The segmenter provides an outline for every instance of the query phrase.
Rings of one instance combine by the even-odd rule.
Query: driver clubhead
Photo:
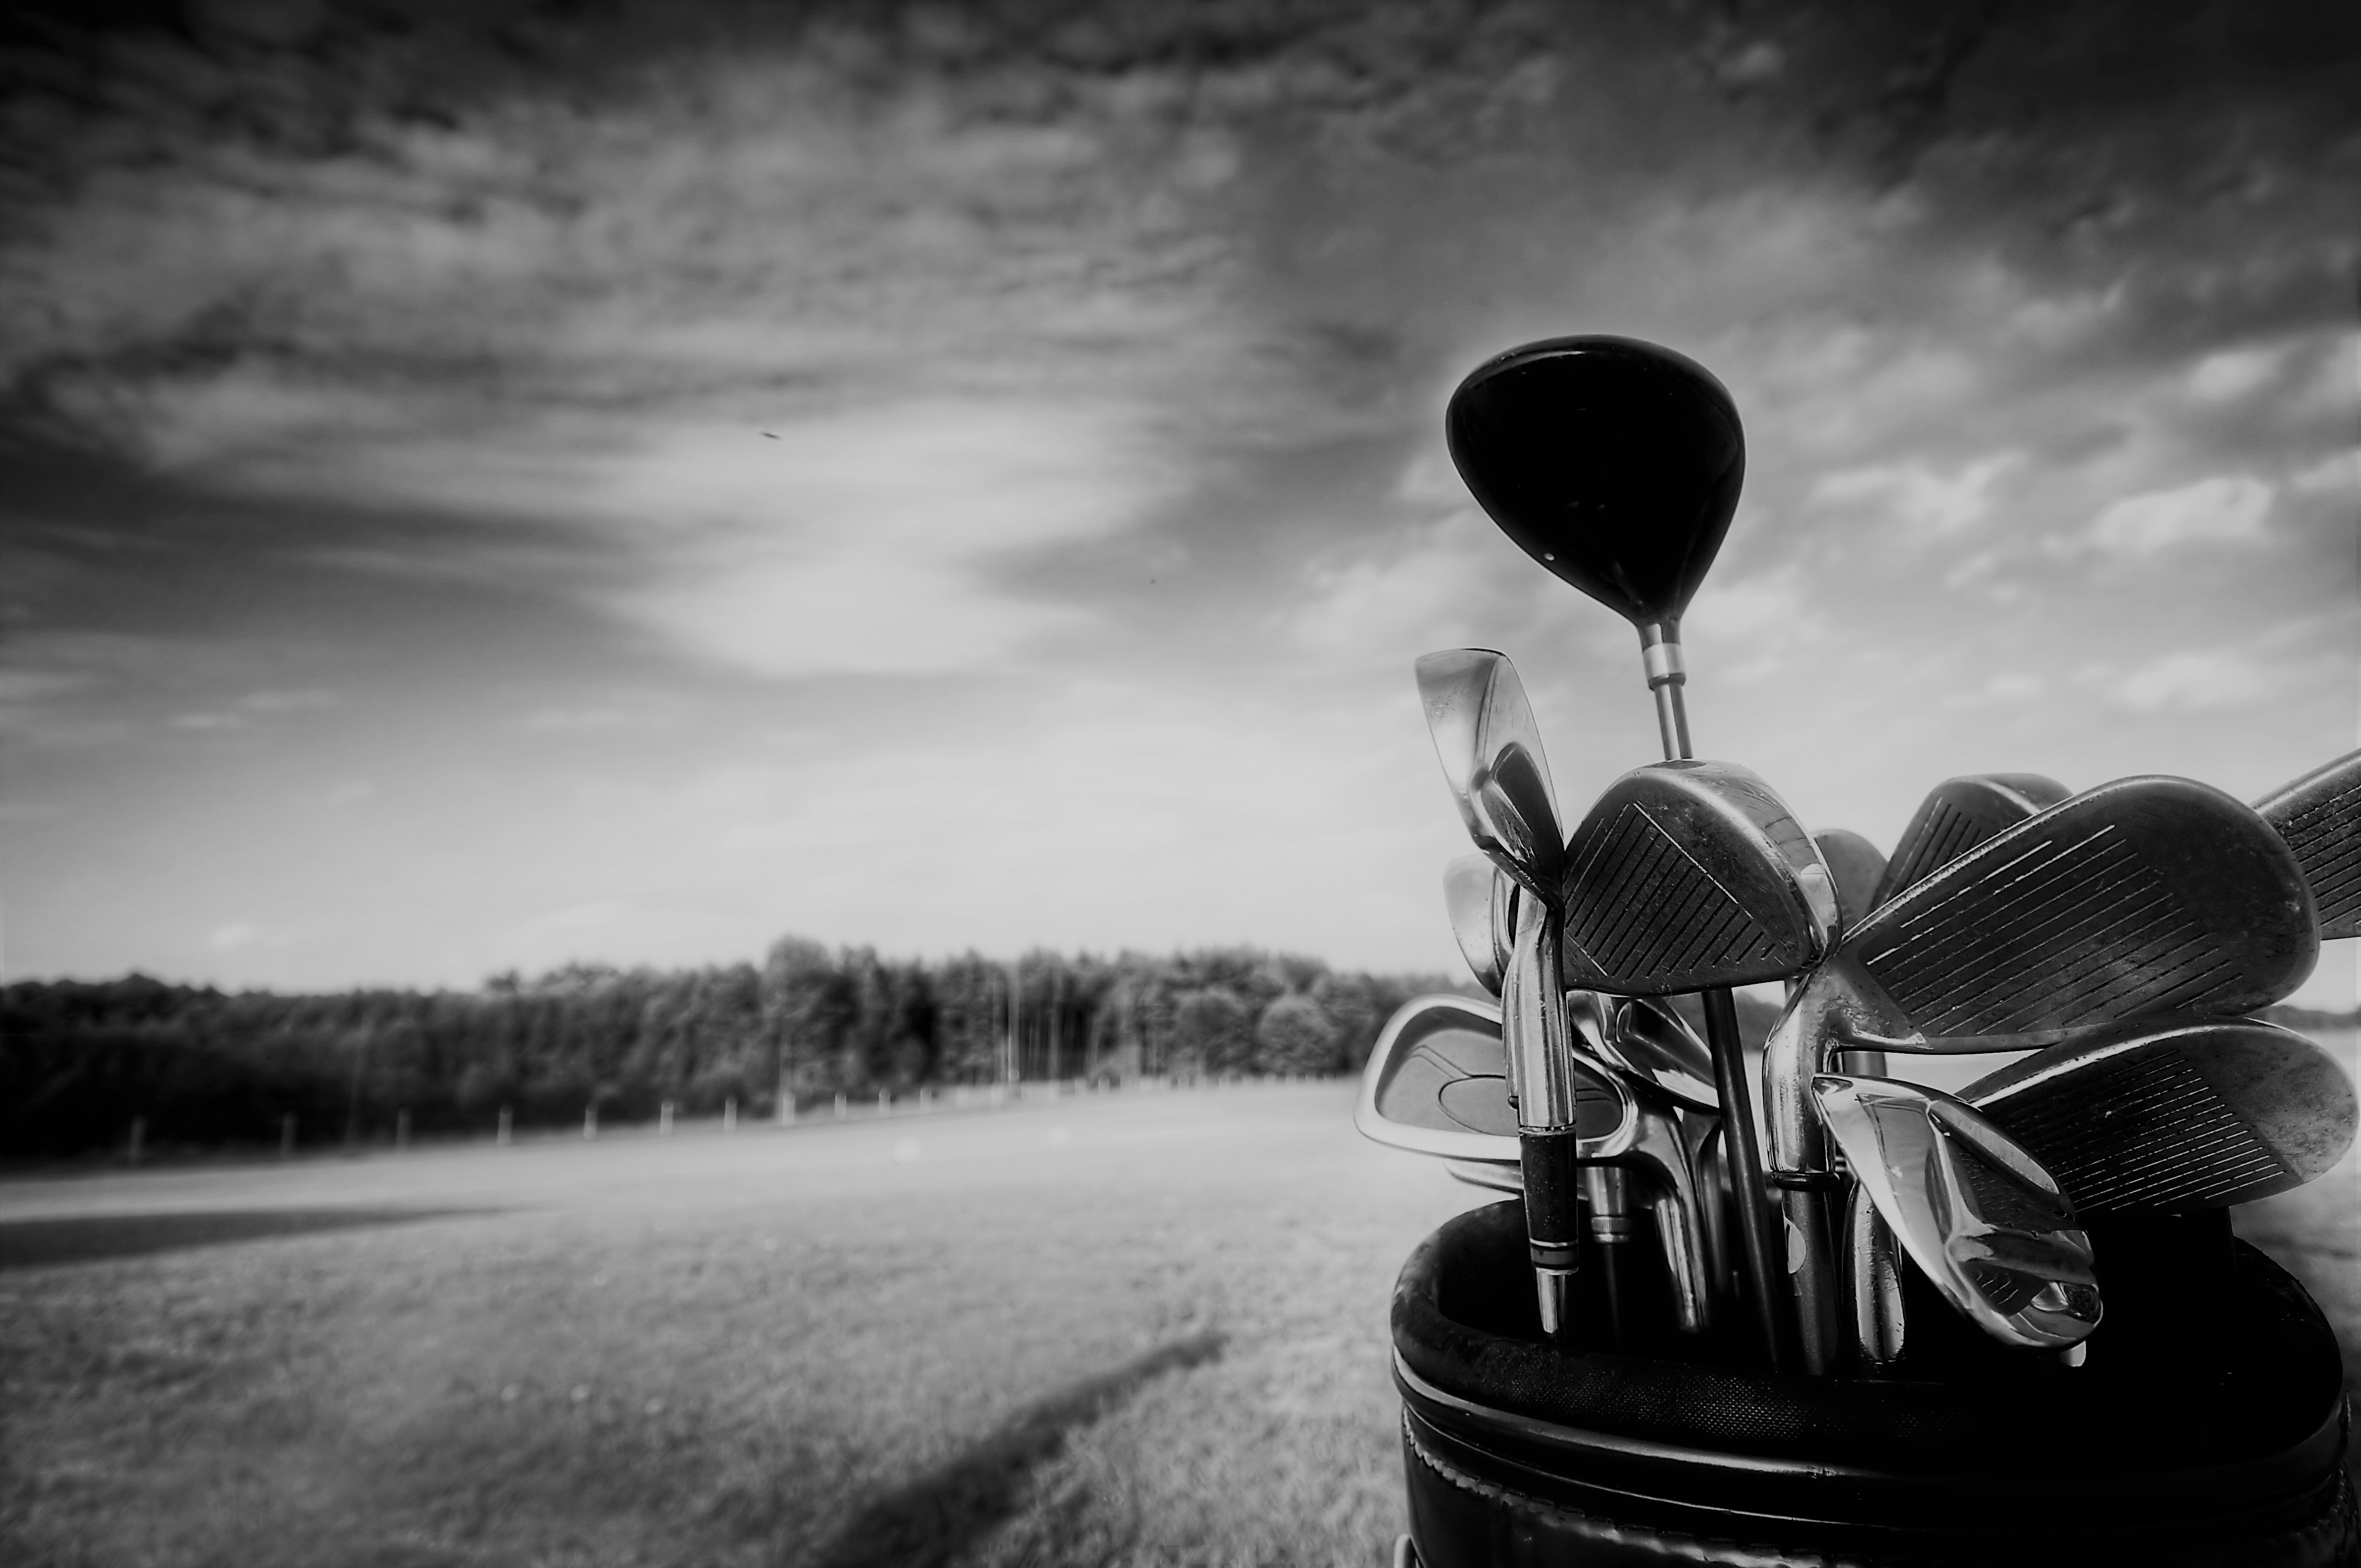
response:
[[[1431,652],[1416,660],[1415,674],[1430,732],[1456,806],[1475,845],[1518,881],[1547,898],[1555,898],[1564,862],[1563,831],[1538,729],[1515,668],[1503,653],[1472,649]]]
[[[2361,935],[2361,751],[2354,751],[2293,782],[2257,804],[2257,809],[2284,839],[2303,871],[2314,898],[2320,940],[2343,939]]]
[[[2185,1212],[2246,1202],[2299,1187],[2331,1168],[2353,1145],[2358,1113],[2354,1087],[2330,1053],[2298,1032],[2257,1020],[2146,1019],[2045,1049],[1975,1081],[1959,1094],[2042,1162],[2085,1216],[2128,1210]]]
[[[1843,828],[1815,831],[1813,839],[1829,871],[1836,891],[1842,932],[1853,929],[1876,905],[1876,894],[1890,862],[1866,837]]]
[[[1988,1334],[2008,1344],[2053,1351],[2081,1343],[2098,1326],[2103,1310],[2089,1241],[2056,1180],[2026,1152],[1971,1106],[1938,1091],[1887,1080],[1821,1074],[1811,1086],[1826,1126],[1901,1248],[1952,1304]]]
[[[1476,500],[1510,538],[1554,574],[1636,624],[1676,622],[1709,568],[1730,525],[1745,473],[1743,430],[1729,391],[1704,367],[1667,348],[1629,338],[1585,334],[1532,343],[1497,356],[1474,370],[1453,393],[1444,418],[1446,440],[1455,464]]]
[[[1923,801],[1901,836],[1870,901],[1872,909],[1997,833],[2069,798],[2071,792],[2055,780],[2030,773],[1998,773],[1955,777],[1938,784]]]
[[[1443,883],[1447,915],[1454,938],[1477,980],[1496,996],[1499,994],[1509,957],[1499,921],[1502,915],[1500,891],[1504,884],[1513,894],[1514,883],[1485,855],[1472,854],[1455,858],[1445,866]]]
[[[1379,1035],[1366,1067],[1354,1118],[1356,1130],[1378,1144],[1445,1159],[1520,1162],[1520,1123],[1511,1096],[1499,1005],[1469,998],[1439,994],[1413,998],[1397,1010]],[[1573,1076],[1576,1134],[1586,1146],[1608,1146],[1624,1135],[1632,1117],[1631,1096],[1605,1075],[1577,1060]]]
[[[1791,978],[1819,959],[1834,938],[1839,917],[1834,882],[1815,844],[1766,782],[1736,763],[1672,760],[1634,769],[1611,784],[1576,829],[1568,845],[1564,885],[1565,974],[1568,985],[1630,996],[1665,995]]]

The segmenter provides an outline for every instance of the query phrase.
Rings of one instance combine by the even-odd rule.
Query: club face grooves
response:
[[[2135,1021],[2041,1051],[1985,1076],[1960,1095],[2047,1166],[2082,1212],[2186,1211],[2246,1201],[2300,1186],[2331,1168],[2349,1149],[2361,1108],[2343,1070],[2321,1047],[2297,1032],[2257,1020],[2179,1019]]]
[[[2282,997],[2308,974],[2318,948],[2301,875],[2287,848],[2250,809],[2191,780],[2118,780],[2003,831],[1878,910],[1848,944],[1865,970],[1930,1037],[2001,1035],[2078,1026],[2143,1014],[2180,1010],[2219,1014],[2249,1010]]]
[[[2032,774],[1968,775],[1947,780],[1931,791],[1904,831],[1872,899],[1872,906],[1883,904],[2001,831],[2067,798],[2070,793],[2054,780]]]
[[[1627,802],[1612,817],[1595,823],[1573,849],[1568,879],[1567,950],[1579,952],[1597,975],[1626,980],[1635,976],[1685,975],[1704,967],[1746,970],[1785,962],[1778,944],[1726,888],[1640,805]]]
[[[2322,940],[2361,937],[2361,751],[2345,756],[2294,783],[2260,805],[2257,809],[2281,835],[2303,870],[2314,898]]]
[[[1628,996],[1664,995],[1787,978],[1822,955],[1837,916],[1833,883],[1812,842],[1765,784],[1735,765],[1683,761],[1636,768],[1609,786],[1576,829],[1565,862],[1565,970],[1568,985]]]

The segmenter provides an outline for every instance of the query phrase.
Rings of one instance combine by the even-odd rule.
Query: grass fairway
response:
[[[708,1127],[303,1163],[6,1183],[0,1208],[0,1562],[31,1564],[792,1563],[796,1564],[1379,1564],[1403,1515],[1385,1312],[1394,1270],[1421,1234],[1488,1196],[1353,1135],[1345,1084],[1094,1096],[983,1112],[723,1134]],[[2241,1219],[2308,1278],[2353,1344],[2351,1162],[2322,1183]]]
[[[5,1380],[3,1560],[28,1563],[1159,1563],[1376,1564],[1402,1519],[1385,1322],[1391,1276],[1419,1235],[1485,1195],[1354,1135],[1345,1084],[1086,1097],[1000,1111],[722,1134],[709,1128],[269,1167],[12,1184],[0,1193],[0,1370]]]

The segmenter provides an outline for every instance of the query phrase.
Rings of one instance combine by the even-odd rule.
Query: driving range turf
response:
[[[1396,1398],[1389,1382],[1386,1310],[1392,1277],[1413,1243],[1451,1213],[1490,1200],[1422,1160],[1367,1145],[1349,1127],[1350,1084],[1327,1082],[1088,1095],[986,1110],[723,1132],[709,1124],[601,1137],[0,1183],[0,1560],[15,1563],[401,1565],[539,1563],[1380,1564],[1403,1519]],[[2351,1160],[2312,1189],[2255,1209],[2243,1225],[2306,1277],[2354,1345]]]

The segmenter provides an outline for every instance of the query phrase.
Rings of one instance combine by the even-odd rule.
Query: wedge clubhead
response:
[[[2302,868],[2313,895],[2321,940],[2343,939],[2361,935],[2361,751],[2354,751],[2293,782],[2257,803],[2257,809],[2284,839]]]
[[[1476,979],[1488,991],[1499,994],[1513,932],[1513,883],[1484,854],[1472,854],[1455,858],[1446,865],[1443,881],[1445,906],[1453,936]]]
[[[2035,773],[1967,775],[1946,780],[1930,791],[1905,829],[1870,900],[1872,909],[2000,831],[2068,799],[2070,792],[2056,781]]]
[[[1811,836],[1830,872],[1836,890],[1841,930],[1849,931],[1858,925],[1874,906],[1877,893],[1889,863],[1886,857],[1864,836],[1844,829],[1821,829]]]
[[[1877,908],[1798,989],[1766,1044],[1763,1067],[1772,1181],[1780,1188],[1797,1266],[1790,1272],[1807,1371],[1832,1368],[1839,1337],[1831,1229],[1822,1195],[1834,1190],[1810,1080],[1833,1068],[1839,1049],[1952,1054],[2046,1046],[2092,1027],[2179,1010],[2213,1018],[2246,1013],[2286,996],[2309,975],[2318,951],[2310,894],[2292,853],[2258,814],[2221,792],[2188,780],[2146,776],[2102,785],[2004,830]]]
[[[2073,1206],[2037,1161],[1971,1107],[1944,1092],[1887,1080],[1822,1074],[1812,1090],[1829,1133],[1899,1246],[1951,1303],[1993,1338],[2020,1347],[2058,1350],[2080,1343],[2098,1326],[2103,1311],[2088,1237],[2078,1226]]]
[[[2092,1216],[2130,1209],[2185,1212],[2246,1202],[2300,1187],[2333,1167],[2354,1143],[2357,1113],[2355,1089],[2333,1056],[2301,1033],[2256,1020],[2139,1020],[2042,1050],[1970,1084],[1959,1096],[2015,1138],[2055,1177],[2080,1213]]]
[[[1610,785],[1571,835],[1564,885],[1566,977],[1570,985],[1622,995],[1666,995],[1794,977],[1819,959],[1834,939],[1839,918],[1834,882],[1816,846],[1769,785],[1747,769],[1725,762],[1674,761],[1637,768]]]
[[[1563,833],[1538,729],[1516,671],[1505,655],[1488,650],[1460,650],[1425,654],[1415,663],[1416,678],[1433,741],[1455,805],[1476,847],[1525,887],[1554,901],[1563,869]]]

